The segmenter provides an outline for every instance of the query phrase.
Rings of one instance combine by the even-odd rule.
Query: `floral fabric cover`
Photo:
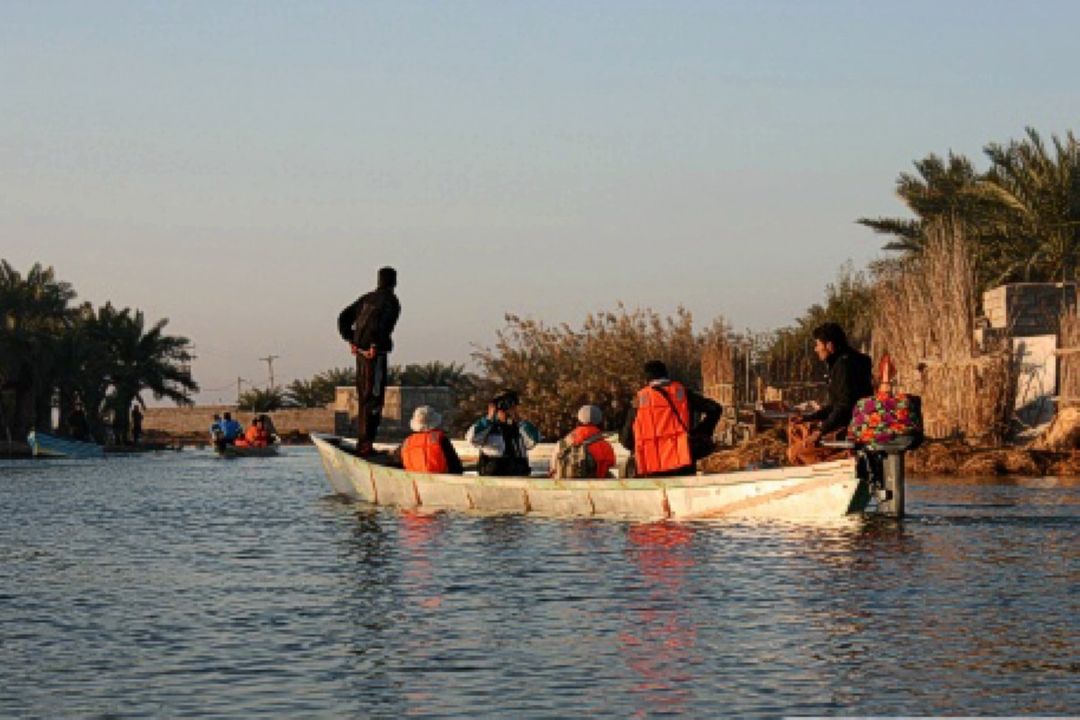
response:
[[[881,444],[890,442],[898,437],[921,434],[922,423],[917,404],[908,395],[901,393],[878,392],[874,395],[859,400],[854,408],[852,420],[848,428],[848,439],[872,450],[880,449]]]

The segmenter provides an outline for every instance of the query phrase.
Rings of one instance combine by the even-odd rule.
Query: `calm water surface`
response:
[[[431,518],[349,504],[331,497],[314,449],[290,448],[279,458],[223,460],[199,451],[88,461],[0,461],[0,717],[518,717],[781,716],[787,714],[1071,714],[1080,712],[1080,486],[1055,481],[911,482],[905,523],[857,519],[823,526],[758,523],[674,525],[440,515]]]

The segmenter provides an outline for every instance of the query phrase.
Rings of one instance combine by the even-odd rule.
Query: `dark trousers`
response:
[[[380,353],[370,360],[357,354],[357,372],[356,376],[358,405],[357,423],[358,427],[357,437],[359,442],[370,444],[374,442],[381,419],[385,398],[385,387],[387,372],[387,354]]]

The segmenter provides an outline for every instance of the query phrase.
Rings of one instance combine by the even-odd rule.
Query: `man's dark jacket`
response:
[[[401,311],[400,304],[391,287],[378,287],[377,289],[362,296],[343,310],[338,316],[338,327],[341,337],[363,351],[374,345],[378,353],[383,354],[391,352],[393,348],[391,336]]]
[[[847,427],[852,418],[853,410],[858,400],[873,394],[872,373],[872,362],[870,357],[847,346],[825,359],[828,369],[827,404],[812,414],[805,416],[805,420],[823,420],[821,432],[825,434]]]

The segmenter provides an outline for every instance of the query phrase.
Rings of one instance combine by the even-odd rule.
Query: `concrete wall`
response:
[[[1073,283],[1017,283],[995,287],[982,295],[983,315],[975,332],[976,343],[984,350],[999,346],[1004,341],[1012,349],[1014,366],[1017,373],[1017,392],[1014,405],[1017,417],[1027,426],[1036,426],[1052,420],[1055,409],[1053,399],[1058,393],[1059,359],[1056,351],[1060,344],[1061,316],[1077,306],[1077,285]]]
[[[147,409],[144,418],[144,433],[160,433],[173,437],[206,438],[214,415],[229,412],[247,427],[255,413],[237,410],[234,405],[207,405],[190,407],[152,407]],[[279,434],[284,436],[296,433],[304,435],[310,432],[321,432],[330,433],[334,431],[334,411],[330,408],[281,409],[270,414]]]
[[[1019,283],[999,286],[983,293],[983,313],[991,329],[1004,331],[1010,337],[1023,337],[1059,334],[1060,320],[1065,311],[1076,306],[1077,288],[1074,283]]]
[[[270,413],[279,434],[284,437],[291,435],[306,435],[311,432],[333,433],[355,437],[357,405],[355,387],[338,387],[334,404],[326,408],[284,409]],[[443,416],[445,428],[452,419],[454,410],[450,390],[444,387],[395,387],[387,387],[382,423],[379,430],[379,441],[393,441],[402,439],[409,434],[408,423],[416,407],[426,404],[436,408]],[[144,419],[144,432],[150,435],[166,435],[173,438],[205,439],[214,415],[229,412],[247,427],[255,413],[237,410],[235,405],[205,405],[192,407],[156,407],[147,409]]]
[[[385,389],[385,400],[378,437],[382,441],[391,441],[403,439],[409,434],[408,424],[416,407],[423,405],[431,405],[443,416],[443,428],[448,427],[452,420],[454,409],[450,389],[445,387],[404,387],[392,386]],[[333,406],[335,433],[339,435],[355,437],[358,405],[355,387],[337,387]]]

